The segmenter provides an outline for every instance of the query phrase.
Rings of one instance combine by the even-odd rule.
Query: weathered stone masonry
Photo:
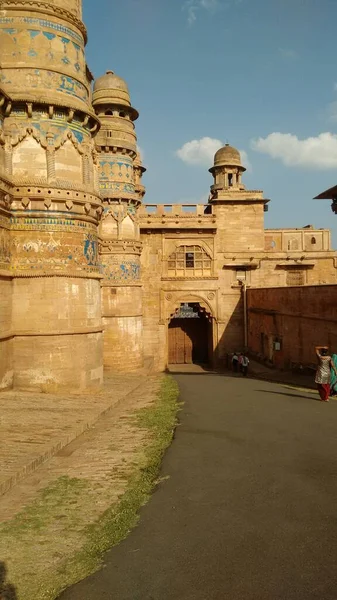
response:
[[[100,304],[100,281],[97,228],[102,209],[97,182],[93,134],[100,124],[91,106],[91,76],[86,65],[84,51],[86,32],[80,17],[80,1],[29,2],[24,1],[0,2],[1,81],[5,94],[3,103],[1,176],[7,193],[5,221],[2,235],[9,236],[9,258],[2,268],[2,280],[8,305],[5,331],[7,348],[2,348],[0,386],[28,387],[50,390],[64,387],[79,389],[100,385],[103,379],[102,356],[102,326]]]
[[[243,183],[244,169],[239,152],[227,144],[216,153],[210,172],[214,179],[208,204],[199,206],[145,205],[142,178],[144,170],[137,148],[135,125],[139,113],[132,107],[127,83],[110,70],[94,82],[85,60],[86,29],[81,19],[81,0],[0,0],[1,89],[0,103],[0,389],[11,387],[53,391],[63,388],[81,390],[102,385],[104,367],[122,372],[139,369],[149,357],[155,369],[165,370],[169,356],[184,356],[184,360],[196,360],[196,346],[180,353],[199,336],[198,348],[206,347],[209,363],[222,364],[227,353],[246,344],[243,293],[248,287],[299,286],[336,283],[336,253],[331,250],[330,232],[309,226],[302,229],[264,230],[264,213],[268,204],[261,190],[246,190]],[[185,315],[197,317],[188,329],[180,319]],[[172,342],[185,346],[172,353]],[[171,324],[177,318],[174,338]]]

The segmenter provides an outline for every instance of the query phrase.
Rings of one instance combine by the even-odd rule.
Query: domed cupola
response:
[[[138,111],[131,106],[130,95],[128,87],[125,81],[109,69],[106,74],[97,79],[94,84],[92,103],[96,112],[100,117],[109,116],[117,116],[128,117],[131,121],[135,121],[139,115]]]
[[[242,165],[240,152],[235,148],[227,144],[217,151],[214,157],[214,165],[209,170],[212,174],[214,178],[214,183],[211,187],[211,193],[213,197],[216,197],[219,191],[245,190],[245,187],[242,183],[242,175],[247,169]]]
[[[242,167],[241,158],[240,152],[235,148],[227,144],[225,146],[219,149],[216,153],[214,157],[214,166],[237,166]]]

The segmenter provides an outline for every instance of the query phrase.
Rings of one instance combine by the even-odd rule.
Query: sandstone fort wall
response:
[[[311,286],[261,289],[251,289],[247,291],[248,315],[248,335],[249,349],[260,358],[269,362],[280,368],[288,368],[294,365],[305,365],[316,364],[315,345],[328,345],[332,352],[337,353],[337,285],[331,285]]]

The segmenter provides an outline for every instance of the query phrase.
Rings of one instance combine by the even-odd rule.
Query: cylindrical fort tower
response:
[[[99,386],[103,377],[102,324],[100,302],[100,276],[98,262],[98,224],[102,210],[100,199],[93,137],[100,124],[91,106],[90,86],[92,78],[85,59],[86,30],[81,20],[81,0],[0,0],[1,79],[4,90],[10,99],[6,108],[2,139],[6,180],[12,184],[11,207],[11,261],[13,301],[11,330],[13,341],[14,386],[41,389],[48,391],[65,388],[77,390]]]
[[[141,180],[143,169],[137,149],[137,142],[134,125],[139,113],[131,106],[128,88],[126,82],[110,71],[94,82],[93,105],[101,123],[101,128],[95,140],[99,163],[99,184],[104,210],[100,228],[100,258],[103,277],[102,284],[102,305],[104,332],[104,365],[108,368],[117,371],[126,371],[137,370],[143,366],[143,318],[141,273],[140,269],[141,247],[137,210],[145,193]]]

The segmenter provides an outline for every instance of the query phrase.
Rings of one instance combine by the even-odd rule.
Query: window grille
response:
[[[178,247],[174,253],[168,258],[168,271],[169,275],[180,276],[182,277],[187,276],[202,276],[211,275],[211,257],[206,253],[202,247],[198,246],[187,246],[183,245]]]
[[[303,270],[289,270],[288,272],[287,270],[286,284],[290,286],[297,286],[304,285],[305,281],[305,274]]]

